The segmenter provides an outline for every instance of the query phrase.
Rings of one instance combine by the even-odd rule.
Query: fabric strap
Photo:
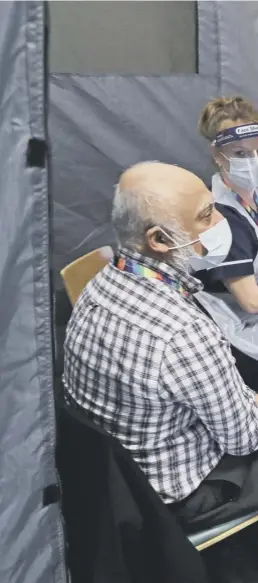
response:
[[[249,123],[249,124],[232,127],[221,131],[217,134],[215,139],[213,143],[215,146],[220,147],[224,146],[232,142],[254,137],[258,137],[258,124],[253,123]]]
[[[233,192],[234,196],[237,201],[246,211],[251,217],[257,226],[258,226],[258,195],[255,191],[253,198],[255,203],[257,207],[257,211],[254,210],[245,200],[240,197],[237,193]]]
[[[185,297],[189,297],[189,292],[175,279],[170,277],[166,274],[160,272],[149,268],[137,261],[126,258],[116,255],[113,261],[114,266],[121,271],[123,271],[137,275],[142,277],[155,279],[161,281],[169,285],[176,291]]]

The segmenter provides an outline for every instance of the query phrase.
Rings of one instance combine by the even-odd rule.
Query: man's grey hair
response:
[[[119,246],[125,247],[132,250],[136,250],[146,245],[146,232],[150,227],[158,226],[167,233],[172,238],[171,246],[179,246],[186,245],[190,242],[188,234],[183,231],[177,221],[172,217],[164,219],[166,215],[166,209],[161,209],[160,216],[157,216],[157,205],[155,199],[154,193],[145,191],[140,197],[136,191],[121,190],[119,184],[115,188],[115,192],[112,215],[112,221],[117,240]],[[182,268],[186,265],[188,259],[193,252],[190,246],[174,250],[166,254],[165,261]]]

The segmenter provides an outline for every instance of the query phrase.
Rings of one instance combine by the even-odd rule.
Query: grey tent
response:
[[[158,159],[183,165],[209,181],[212,169],[207,148],[196,132],[198,113],[209,98],[221,94],[242,93],[255,101],[258,70],[258,2],[50,2],[50,30],[49,67],[46,62],[46,26],[48,22],[45,3],[36,1],[0,2],[0,126],[1,130],[0,215],[0,292],[1,308],[0,331],[0,583],[62,583],[66,581],[64,533],[58,498],[58,478],[55,465],[56,431],[54,401],[55,380],[53,331],[57,332],[58,360],[55,375],[61,374],[63,329],[69,312],[59,274],[60,269],[77,257],[104,244],[115,244],[109,220],[113,187],[122,169],[140,160]],[[56,320],[54,314],[52,279],[55,287]],[[49,103],[45,92],[49,85]]]

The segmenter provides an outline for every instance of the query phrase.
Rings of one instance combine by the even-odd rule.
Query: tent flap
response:
[[[57,483],[54,454],[55,442],[55,425],[52,372],[51,313],[49,286],[49,234],[48,181],[45,155],[37,164],[37,143],[45,144],[44,43],[44,2],[13,2],[0,2],[1,37],[0,42],[0,76],[1,80],[0,97],[0,129],[1,133],[0,150],[1,165],[0,182],[1,225],[0,234],[0,288],[1,310],[0,359],[0,527],[1,536],[0,551],[0,583],[62,583],[66,581],[63,534],[59,506],[56,498],[51,505],[44,495],[47,487]]]

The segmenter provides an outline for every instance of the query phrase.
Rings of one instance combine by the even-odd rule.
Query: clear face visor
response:
[[[246,124],[248,125],[230,128],[219,133],[213,143],[225,161],[222,167],[226,175],[232,184],[244,190],[252,192],[258,188],[258,156],[257,152],[258,146],[258,124]]]

